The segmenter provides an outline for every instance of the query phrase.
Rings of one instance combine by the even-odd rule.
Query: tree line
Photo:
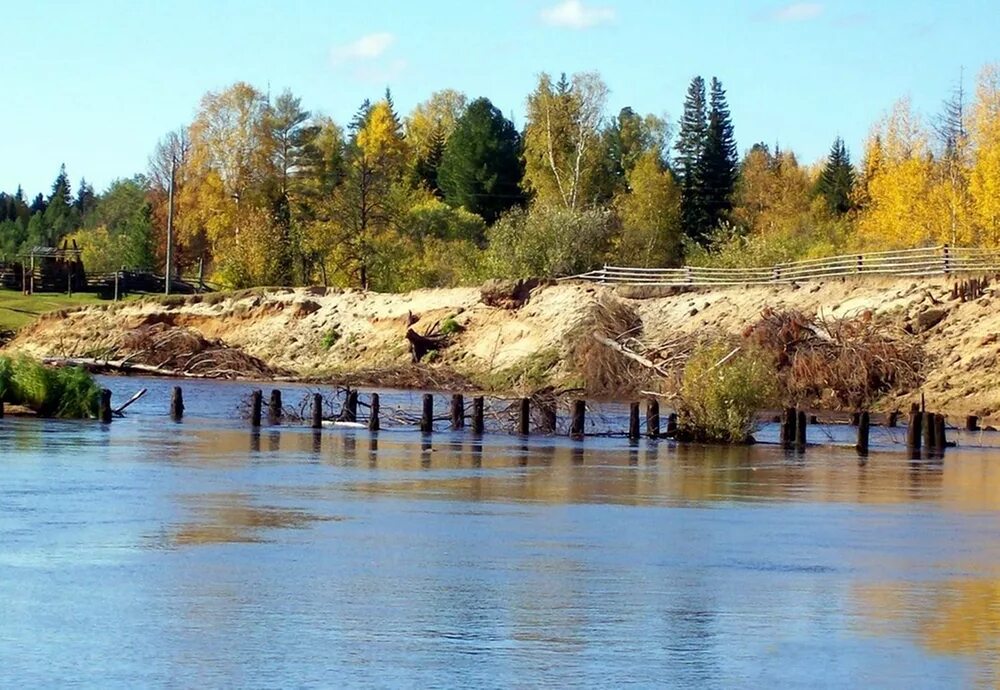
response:
[[[540,77],[527,102],[525,123],[520,129],[487,98],[472,99],[451,89],[436,92],[405,116],[398,114],[390,92],[362,104],[346,127],[304,108],[300,98],[287,91],[274,98],[243,82],[204,96],[191,123],[160,139],[144,174],[115,181],[99,195],[83,180],[74,194],[64,167],[47,195],[0,194],[0,252],[9,259],[31,247],[77,240],[89,270],[111,270],[122,266],[163,270],[170,181],[174,187],[175,255],[182,272],[204,262],[207,276],[227,286],[322,284],[395,290],[478,282],[485,278],[570,274],[608,263],[653,267],[687,262],[720,265],[764,264],[849,251],[942,243],[1000,247],[1000,93],[997,65],[984,67],[971,100],[960,86],[928,124],[903,99],[872,129],[859,166],[854,165],[843,141],[837,137],[825,162],[803,166],[790,149],[756,143],[740,157],[725,89],[719,79],[692,78],[676,127],[660,116],[625,109],[607,114],[608,87],[597,73]]]

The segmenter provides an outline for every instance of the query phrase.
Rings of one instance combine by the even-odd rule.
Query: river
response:
[[[608,438],[569,439],[438,433],[428,442],[413,431],[322,430],[267,426],[254,435],[234,411],[251,384],[184,382],[188,415],[178,424],[165,417],[171,381],[105,378],[119,403],[142,385],[151,392],[112,424],[3,418],[0,428],[0,687],[680,687],[994,687],[1000,682],[1000,460],[991,435],[961,436],[944,461],[910,461],[873,430],[873,453],[864,464],[846,444],[811,448],[802,456],[769,446],[722,448]],[[831,441],[846,441],[850,432],[815,429]],[[285,385],[286,401],[299,393]]]

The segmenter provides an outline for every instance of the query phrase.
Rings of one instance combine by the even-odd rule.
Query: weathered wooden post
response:
[[[858,428],[856,449],[859,455],[863,456],[867,456],[869,451],[870,413],[866,411],[860,414]]]
[[[262,402],[262,391],[258,389],[252,392],[251,407],[251,427],[259,427],[261,424]]]
[[[349,389],[347,392],[343,416],[345,422],[357,422],[358,393],[357,390]]]
[[[966,423],[965,427],[966,431],[973,432],[979,430],[978,417],[975,415],[970,415],[966,417]]]
[[[429,434],[433,432],[433,394],[424,394],[423,399],[423,406],[420,424],[420,429],[422,433]]]
[[[372,393],[370,401],[370,413],[368,427],[369,431],[376,432],[380,430],[380,398],[378,393]]]
[[[907,434],[907,447],[911,454],[918,454],[921,448],[922,426],[923,414],[917,410],[911,410],[908,421]]]
[[[282,416],[282,394],[280,390],[275,389],[271,391],[268,409],[268,419],[270,424],[280,424]]]
[[[887,419],[887,427],[892,428],[896,428],[898,425],[899,410],[895,410],[890,412]]]
[[[678,427],[678,419],[677,414],[672,412],[667,417],[666,436],[672,438],[676,438]]]
[[[570,432],[570,436],[576,438],[581,438],[584,436],[586,403],[582,400],[575,400],[573,404],[572,410]]]
[[[856,427],[860,425],[860,420],[861,412],[853,412],[851,419],[851,425]]]
[[[791,448],[796,437],[796,430],[797,414],[795,408],[789,407],[784,409],[783,414],[783,419],[780,430],[780,439],[781,445],[785,448]]]
[[[107,424],[112,422],[112,409],[111,404],[112,392],[108,389],[101,389],[101,393],[99,409],[100,422]]]
[[[323,404],[323,396],[319,393],[314,393],[312,400],[312,429],[322,429]]]
[[[540,409],[541,421],[540,430],[546,433],[555,433],[557,425],[557,413],[554,403],[543,402]]]
[[[481,395],[473,398],[473,418],[472,420],[473,432],[478,435],[483,435],[485,427],[484,422],[484,399]]]
[[[630,404],[630,411],[628,437],[632,441],[637,441],[640,436],[640,405],[637,401]]]
[[[519,402],[518,434],[526,436],[530,433],[530,398],[522,398]]]
[[[941,455],[943,455],[947,446],[947,441],[946,420],[944,414],[934,414],[935,426],[935,433],[936,451]]]
[[[796,426],[795,444],[797,448],[801,450],[805,448],[807,444],[807,415],[803,410],[799,410]]]
[[[4,416],[4,404],[2,398],[0,398],[0,418],[1,420]]]
[[[173,387],[170,408],[170,414],[173,420],[178,421],[182,419],[184,411],[184,407],[182,390],[180,386]]]
[[[453,394],[451,400],[451,426],[452,430],[460,430],[465,427],[464,399],[461,394]]]
[[[924,447],[928,452],[932,452],[937,448],[936,437],[936,425],[933,413],[925,412],[923,414]]]
[[[646,418],[647,434],[649,438],[658,438],[660,434],[660,418],[659,403],[656,399],[651,399],[647,402],[646,411]]]

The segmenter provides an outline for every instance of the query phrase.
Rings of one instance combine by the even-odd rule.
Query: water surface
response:
[[[890,431],[873,432],[874,454],[863,464],[846,444],[787,454],[771,446],[729,449],[608,438],[568,439],[439,433],[428,439],[415,432],[266,427],[254,434],[233,414],[247,384],[184,383],[189,415],[179,424],[165,418],[170,383],[109,378],[118,401],[147,384],[151,392],[112,425],[5,418],[0,431],[0,686],[201,687],[539,687],[593,686],[748,687],[992,687],[1000,682],[1000,463],[989,436],[963,437],[945,460],[911,461],[892,447]],[[813,429],[814,437],[848,443],[850,429]],[[621,411],[611,406],[593,422],[616,420]],[[287,386],[286,401],[306,392]]]

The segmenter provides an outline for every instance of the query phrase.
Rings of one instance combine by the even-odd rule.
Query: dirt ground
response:
[[[331,379],[361,371],[400,369],[412,361],[405,334],[409,326],[419,333],[451,330],[451,342],[429,366],[482,381],[494,377],[510,381],[536,364],[553,383],[579,382],[588,372],[573,371],[567,355],[602,293],[607,292],[630,305],[641,316],[643,338],[660,338],[712,328],[738,334],[757,319],[765,308],[800,310],[838,318],[871,311],[903,326],[938,316],[940,321],[919,334],[927,354],[927,378],[922,389],[883,403],[882,407],[905,406],[923,392],[929,408],[953,415],[975,414],[994,419],[1000,416],[1000,302],[991,285],[980,298],[963,303],[951,297],[952,281],[919,279],[835,280],[798,285],[728,287],[649,297],[640,289],[562,283],[535,288],[519,309],[486,305],[478,288],[420,290],[401,295],[318,288],[281,288],[86,307],[47,315],[20,332],[6,349],[41,356],[107,356],[128,330],[157,323],[189,328],[304,378]]]

